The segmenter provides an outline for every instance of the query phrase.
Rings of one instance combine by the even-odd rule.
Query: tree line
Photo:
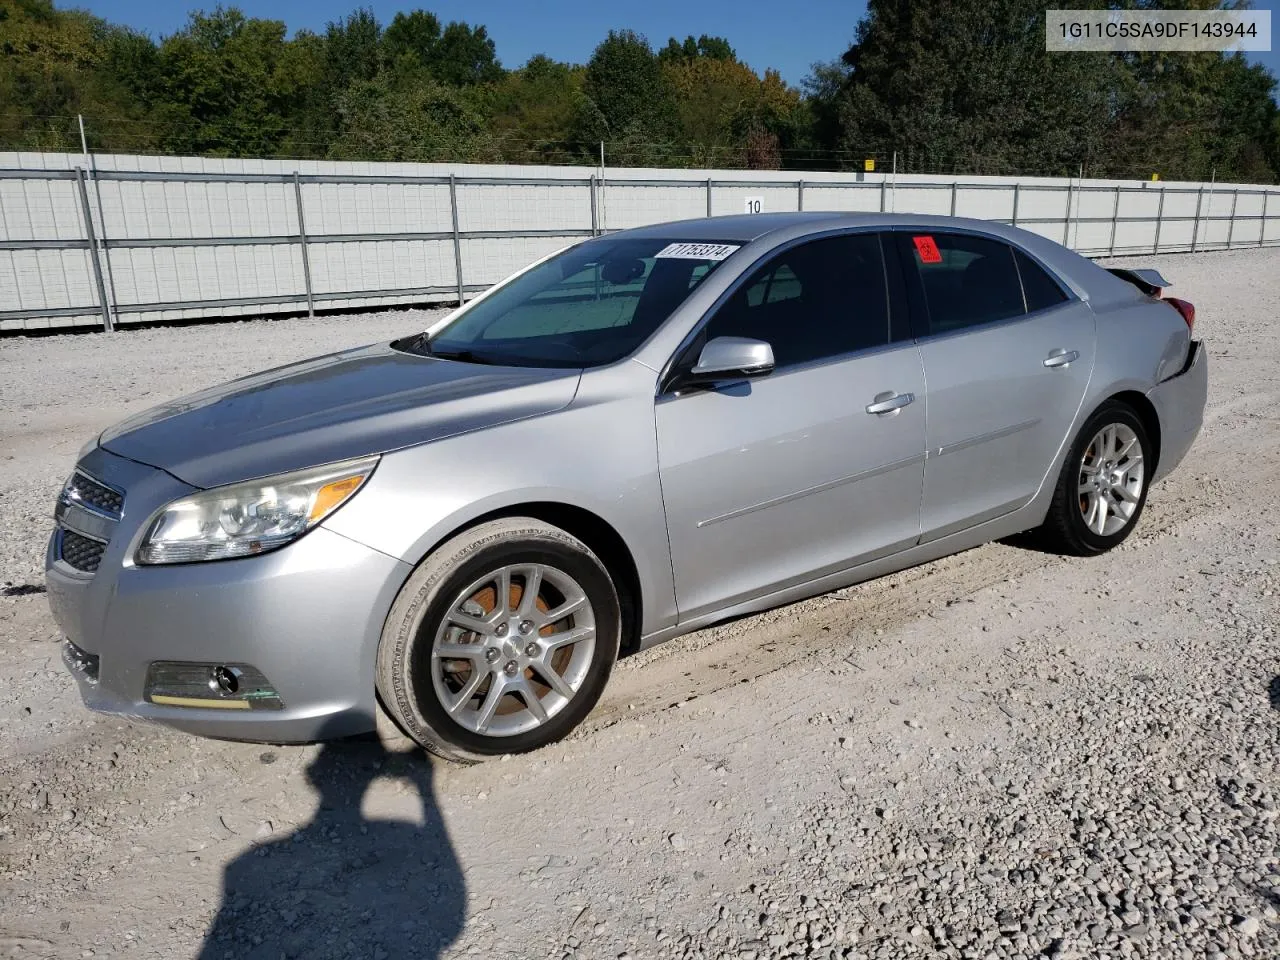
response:
[[[425,9],[398,13],[385,25],[363,7],[317,32],[289,33],[284,22],[247,16],[236,6],[192,13],[183,29],[159,40],[78,10],[56,10],[51,0],[0,0],[0,149],[79,151],[78,115],[84,115],[90,149],[115,152],[353,160],[579,163],[598,161],[602,144],[609,165],[800,169],[860,168],[868,157],[906,172],[1119,176],[1273,182],[1280,171],[1280,119],[1271,72],[1238,56],[1209,53],[1047,53],[1044,48],[1044,5],[1022,0],[871,0],[862,21],[832,28],[853,31],[853,42],[839,58],[816,63],[799,88],[744,63],[724,37],[673,38],[657,49],[633,30],[612,30],[581,65],[537,55],[515,70],[504,67],[484,25],[442,21]]]

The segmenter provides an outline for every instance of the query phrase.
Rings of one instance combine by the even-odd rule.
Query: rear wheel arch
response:
[[[1051,470],[1046,476],[1045,483],[1055,482],[1065,464],[1079,432],[1097,412],[1109,404],[1118,402],[1130,408],[1141,422],[1147,433],[1153,449],[1151,456],[1153,473],[1158,464],[1161,442],[1159,416],[1154,406],[1142,392],[1131,389],[1123,389],[1107,395],[1088,408],[1073,427],[1074,432],[1068,435]]]
[[[1041,545],[1051,551],[1089,557],[1113,548],[1129,536],[1143,511],[1154,469],[1156,442],[1146,424],[1156,418],[1148,401],[1144,395],[1123,390],[1108,397],[1090,412],[1070,441],[1065,458],[1053,486],[1047,513],[1034,533]],[[1135,443],[1141,455],[1131,459],[1126,453]],[[1119,520],[1121,525],[1114,529],[1113,520]],[[1093,445],[1101,438],[1101,450]],[[1100,526],[1094,530],[1095,515]],[[1101,504],[1101,516],[1094,514]]]
[[[1144,394],[1133,390],[1128,390],[1113,394],[1097,405],[1095,409],[1100,409],[1107,403],[1118,402],[1130,407],[1141,421],[1153,448],[1151,455],[1152,464],[1151,471],[1152,476],[1158,467],[1161,447],[1161,434],[1158,414],[1153,404]]]

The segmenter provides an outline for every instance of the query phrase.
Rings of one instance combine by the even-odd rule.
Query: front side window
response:
[[[670,316],[697,286],[738,248],[738,244],[620,237],[592,240],[572,248],[521,275],[463,311],[454,321],[431,337],[401,342],[400,348],[449,359],[514,366],[589,367],[613,363],[631,353]]]
[[[825,359],[890,343],[888,294],[880,238],[875,234],[853,234],[814,240],[786,250],[755,270],[708,322],[698,344],[722,336],[748,337],[770,343],[777,368]]]
[[[1020,316],[1026,312],[1020,280],[1012,248],[1001,241],[970,235],[931,233],[907,233],[903,247],[918,271],[928,312],[928,332],[935,335]]]

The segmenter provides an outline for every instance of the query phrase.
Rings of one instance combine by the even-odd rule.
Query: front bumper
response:
[[[132,559],[142,527],[157,508],[192,490],[167,474],[97,449],[80,462],[85,471],[126,491],[124,511],[95,573],[80,572],[59,557],[57,534],[51,539],[45,567],[49,600],[54,617],[72,645],[63,655],[90,709],[160,722],[198,735],[269,742],[302,742],[361,733],[374,729],[374,667],[378,642],[387,612],[411,567],[320,526],[285,548],[255,557],[185,565],[136,566]],[[153,663],[250,664],[270,680],[284,706],[280,709],[232,710],[151,702],[146,684]]]
[[[1201,341],[1192,341],[1186,364],[1180,373],[1157,385],[1146,394],[1156,410],[1160,425],[1160,448],[1158,461],[1153,481],[1163,478],[1179,465],[1195,440],[1202,426],[1207,397],[1208,367],[1207,351]]]

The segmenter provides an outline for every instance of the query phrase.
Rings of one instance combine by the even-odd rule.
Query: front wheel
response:
[[[618,653],[621,622],[618,594],[604,565],[586,545],[561,529],[529,518],[507,518],[484,523],[444,544],[413,573],[392,606],[379,647],[377,677],[378,697],[395,723],[423,747],[447,759],[474,762],[490,756],[530,751],[563,738],[590,712],[602,693]]]
[[[1116,400],[1105,404],[1087,420],[1071,449],[1059,480],[1050,509],[1039,533],[1051,548],[1078,555],[1092,555],[1114,548],[1132,532],[1145,505],[1152,462],[1152,447],[1145,428],[1132,408]]]

